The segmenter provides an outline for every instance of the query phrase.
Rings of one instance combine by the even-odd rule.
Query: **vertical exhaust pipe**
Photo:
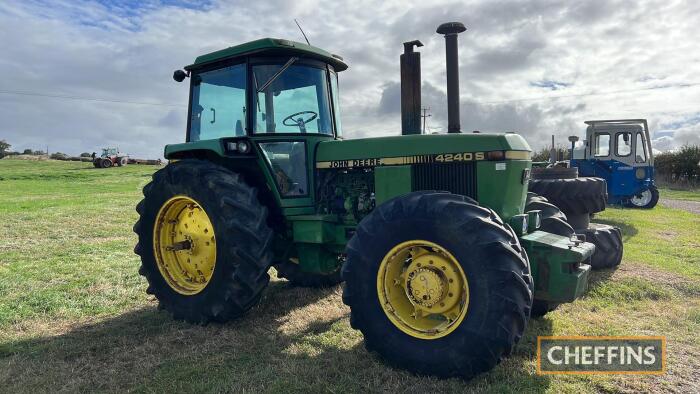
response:
[[[447,85],[448,117],[448,133],[461,133],[460,117],[459,110],[459,80],[458,57],[458,44],[457,35],[465,31],[466,27],[461,22],[449,22],[441,24],[437,29],[436,32],[445,36],[446,46],[446,69]]]
[[[421,134],[421,119],[420,115],[421,107],[421,77],[420,52],[414,52],[414,47],[421,47],[424,45],[418,40],[408,42],[404,42],[404,53],[400,55],[401,96],[401,105],[402,135]]]

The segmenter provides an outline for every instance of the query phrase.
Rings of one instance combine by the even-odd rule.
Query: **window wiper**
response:
[[[257,89],[258,93],[262,92],[266,89],[287,69],[295,62],[298,60],[298,57],[291,57],[277,72],[270,77],[270,79]]]

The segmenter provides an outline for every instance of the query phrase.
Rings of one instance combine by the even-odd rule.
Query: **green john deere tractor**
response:
[[[470,377],[494,367],[519,341],[531,316],[544,313],[557,303],[572,302],[586,291],[593,245],[577,238],[539,231],[540,210],[524,211],[531,165],[529,144],[518,134],[461,134],[458,114],[457,34],[465,29],[460,23],[447,23],[437,30],[446,38],[449,134],[420,136],[420,53],[412,51],[417,41],[406,43],[402,63],[402,136],[342,140],[337,73],[348,69],[342,58],[306,44],[278,39],[260,39],[201,56],[173,76],[178,82],[190,78],[190,101],[186,143],[166,145],[165,156],[171,163],[155,173],[136,209],[141,217],[133,228],[139,239],[135,251],[142,259],[141,274],[148,280],[148,289],[175,318],[194,323],[223,322],[242,316],[257,304],[269,281],[268,269],[275,267],[278,275],[299,286],[330,286],[345,280],[343,300],[351,309],[350,324],[363,333],[366,347],[396,366],[424,374]]]

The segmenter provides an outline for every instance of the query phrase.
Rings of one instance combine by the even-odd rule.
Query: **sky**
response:
[[[318,2],[305,0],[239,1],[5,1],[0,3],[0,136],[17,150],[29,149],[78,154],[114,145],[136,158],[161,158],[164,144],[184,142],[187,114],[188,84],[173,82],[171,72],[193,62],[195,56],[263,37],[285,38],[304,41],[293,19],[299,20],[312,44],[342,56],[351,68],[339,74],[343,127],[346,139],[400,134],[399,58],[403,41],[422,40],[422,105],[429,107],[428,132],[445,133],[447,121],[445,88],[444,39],[434,31],[444,21],[461,21],[469,29],[459,36],[461,116],[462,131],[520,132],[535,150],[546,146],[554,134],[558,143],[567,145],[567,135],[583,136],[587,119],[648,118],[655,150],[665,151],[700,141],[700,1],[458,1],[386,1]]]

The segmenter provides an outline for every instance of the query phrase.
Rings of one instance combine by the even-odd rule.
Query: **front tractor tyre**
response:
[[[553,204],[546,198],[531,192],[528,192],[527,194],[524,212],[535,210],[540,210],[541,224],[539,230],[559,235],[568,237],[572,236],[575,232],[571,225],[568,222],[567,217],[558,207]]]
[[[491,210],[466,197],[449,193],[428,191],[411,193],[386,201],[362,220],[347,247],[347,259],[342,272],[345,283],[343,300],[351,309],[351,326],[364,334],[365,345],[368,350],[377,352],[390,363],[415,373],[468,378],[491,369],[513,350],[526,328],[533,300],[533,283],[527,257],[512,229]]]
[[[258,302],[269,281],[268,271],[272,258],[271,244],[274,234],[267,224],[268,210],[259,203],[256,189],[250,187],[236,174],[224,168],[205,161],[186,159],[169,165],[155,173],[152,181],[144,187],[144,198],[136,207],[140,217],[133,228],[139,239],[134,251],[141,257],[142,264],[139,272],[149,282],[147,291],[158,299],[162,308],[172,313],[174,318],[194,323],[222,322],[241,316]]]
[[[658,190],[655,186],[651,186],[638,194],[630,198],[626,205],[629,207],[636,208],[649,209],[653,208],[657,205],[659,198],[659,194]]]
[[[623,243],[621,229],[617,227],[603,224],[591,223],[588,228],[583,231],[587,241],[595,245],[595,251],[591,258],[590,264],[593,269],[598,269],[615,268],[620,264],[623,256]]]

